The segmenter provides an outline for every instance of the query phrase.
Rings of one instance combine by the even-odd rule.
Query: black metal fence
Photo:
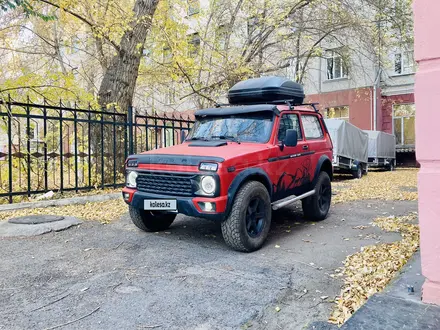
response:
[[[95,110],[90,107],[86,109],[77,108],[76,104],[68,105],[61,103],[54,105],[45,101],[39,104],[9,100],[0,100],[0,198],[11,203],[23,197],[53,191],[58,192],[88,190],[96,188],[118,187],[124,184],[124,162],[128,155],[180,143],[189,131],[193,123],[191,119],[180,116],[152,115],[141,114],[130,108],[124,114],[112,109]]]

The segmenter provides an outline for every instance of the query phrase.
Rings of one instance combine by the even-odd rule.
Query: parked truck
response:
[[[334,171],[341,173],[350,173],[356,178],[361,178],[363,174],[368,174],[368,145],[369,139],[367,133],[355,126],[343,120],[337,119],[326,119],[325,122],[331,137],[333,144],[333,158],[332,162]]]
[[[365,132],[367,133],[369,138],[368,149],[368,165],[371,167],[378,167],[385,168],[391,171],[395,170],[396,150],[396,140],[394,135],[379,131],[372,131],[366,130]]]

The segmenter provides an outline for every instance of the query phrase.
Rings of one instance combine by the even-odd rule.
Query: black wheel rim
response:
[[[256,197],[251,200],[246,211],[246,227],[248,235],[253,238],[258,237],[263,231],[265,225],[266,219],[266,207],[264,202],[260,197]]]
[[[326,212],[330,206],[331,198],[331,189],[330,185],[326,184],[321,184],[319,188],[318,201],[318,205],[321,211]]]

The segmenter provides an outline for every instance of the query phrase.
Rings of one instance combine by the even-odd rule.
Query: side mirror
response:
[[[289,129],[285,131],[287,132],[286,133],[284,141],[284,145],[288,147],[293,147],[297,146],[298,138],[297,130],[293,129]]]

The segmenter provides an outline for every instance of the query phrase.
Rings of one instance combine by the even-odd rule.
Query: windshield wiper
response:
[[[241,143],[238,138],[239,137],[236,137],[228,135],[213,135],[215,136],[211,136],[211,138],[215,138],[227,140],[230,140],[239,144]]]

